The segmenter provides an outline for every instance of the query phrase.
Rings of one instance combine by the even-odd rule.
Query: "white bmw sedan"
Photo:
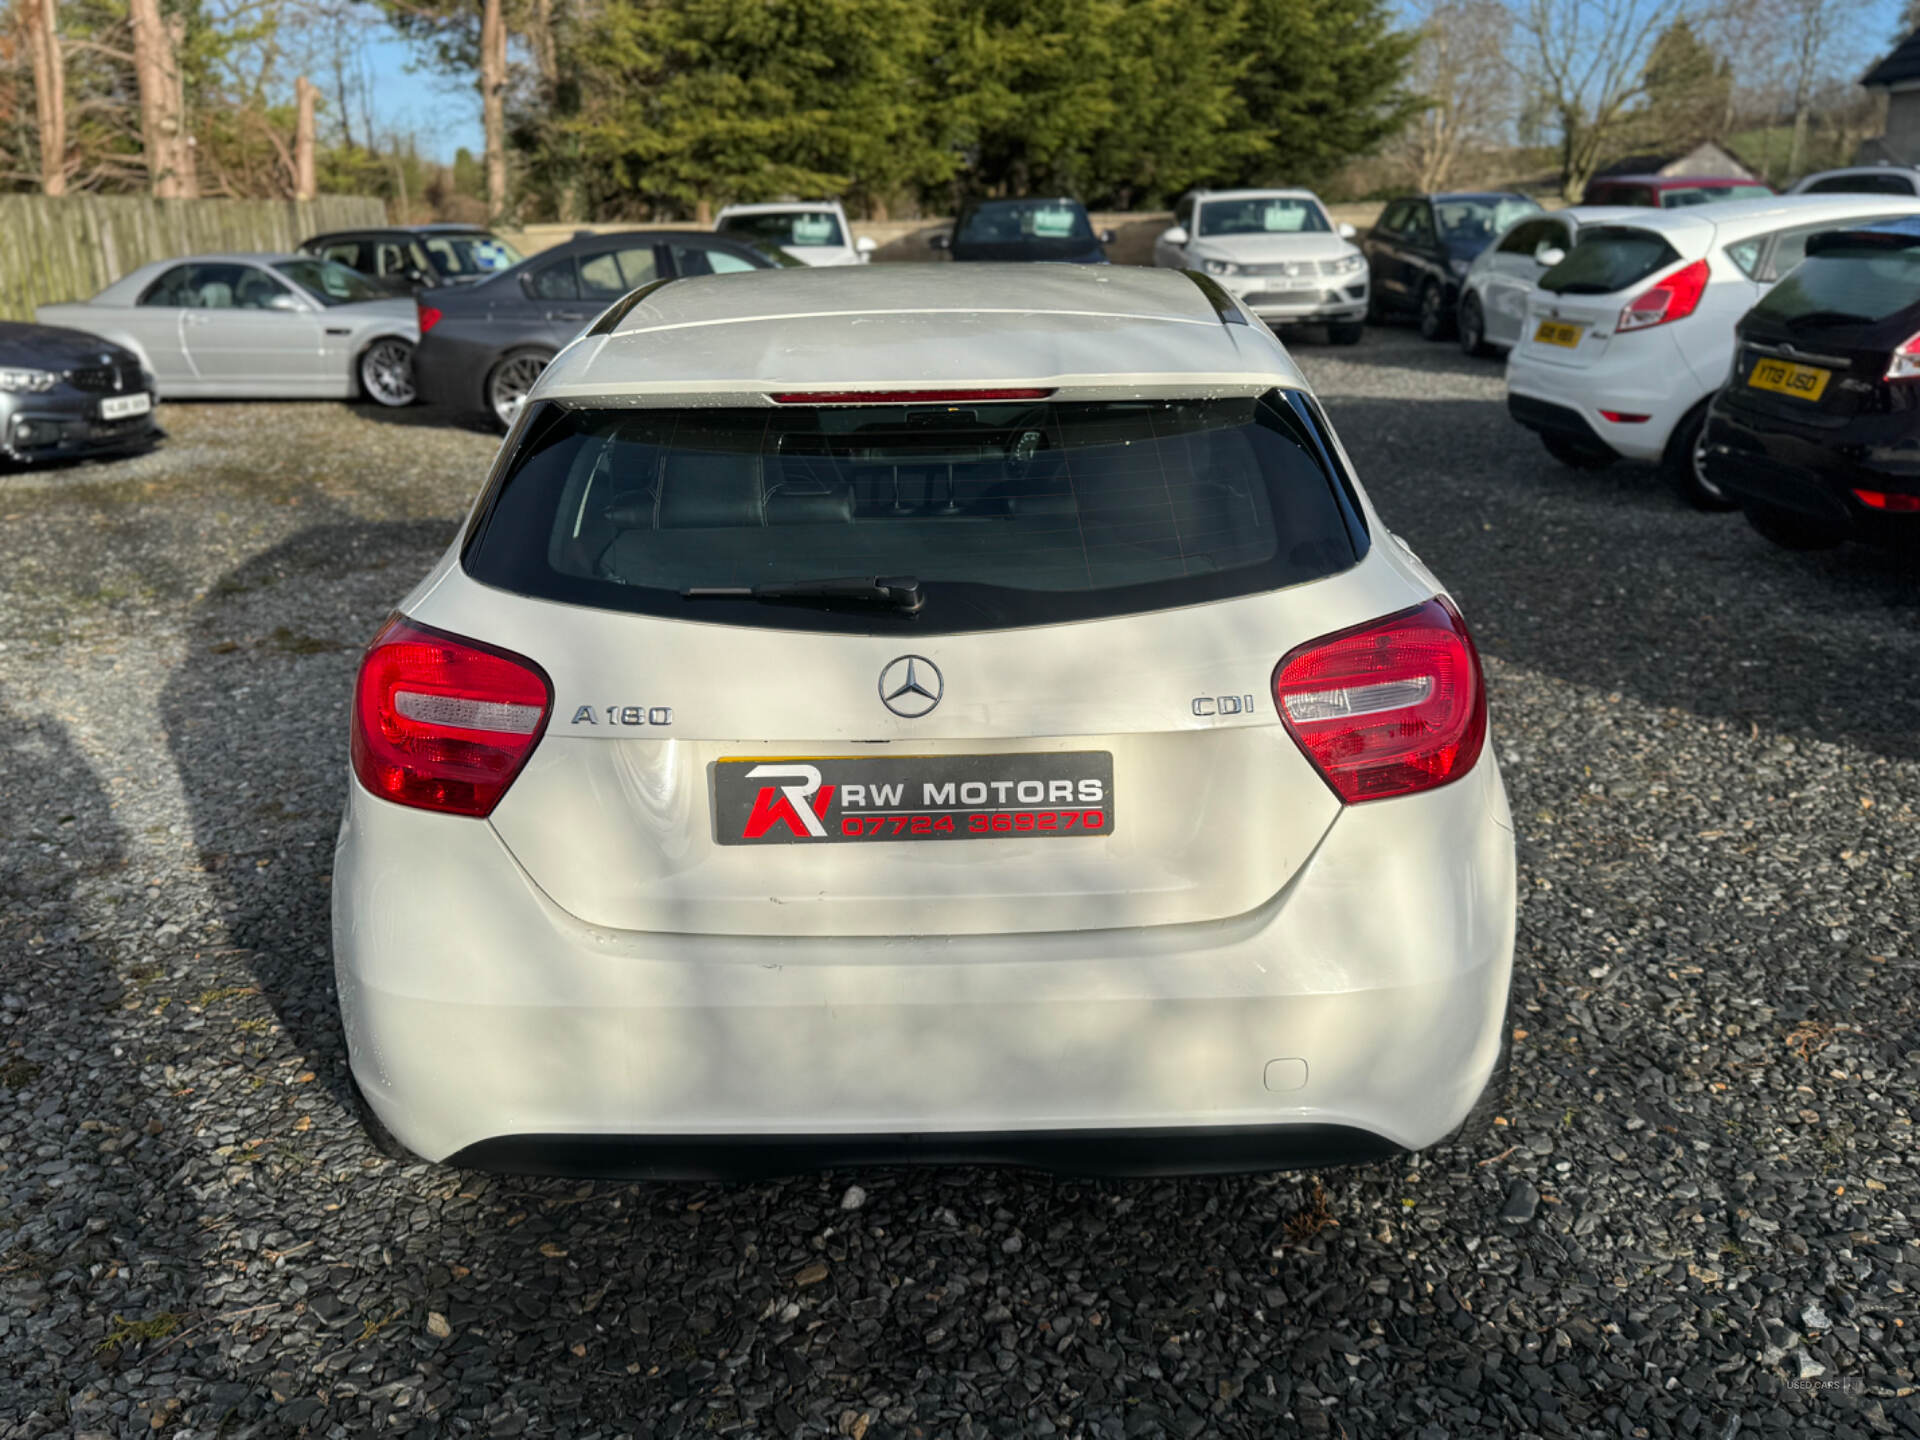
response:
[[[1504,1047],[1515,912],[1514,835],[1491,744],[1480,661],[1457,606],[1373,510],[1309,388],[1279,343],[1214,284],[1167,270],[983,265],[775,271],[661,282],[621,300],[556,357],[531,394],[461,535],[370,643],[353,695],[349,791],[333,884],[336,985],[354,1076],[374,1138],[431,1160],[485,1169],[639,1177],[754,1173],[905,1159],[1020,1163],[1073,1172],[1171,1172],[1316,1166],[1431,1146],[1483,1117]]]

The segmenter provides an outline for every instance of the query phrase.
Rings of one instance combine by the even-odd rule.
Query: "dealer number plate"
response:
[[[1823,368],[1768,358],[1756,362],[1747,382],[1750,387],[1771,391],[1812,402],[1820,400],[1833,372]]]
[[[148,413],[152,407],[151,397],[145,392],[106,398],[100,401],[100,419],[109,421],[128,418]]]
[[[1095,837],[1112,834],[1115,822],[1111,752],[1062,753],[907,757],[728,758],[714,762],[712,780],[716,840],[723,845],[798,844]]]
[[[1577,323],[1547,320],[1540,323],[1534,337],[1537,343],[1552,345],[1563,348],[1576,348],[1580,342],[1585,326]]]

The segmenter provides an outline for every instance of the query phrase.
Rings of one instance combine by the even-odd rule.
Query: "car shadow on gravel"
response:
[[[1738,515],[1701,513],[1682,506],[1651,467],[1622,462],[1602,472],[1577,472],[1555,463],[1497,401],[1332,398],[1326,407],[1381,514],[1462,600],[1480,643],[1490,655],[1588,687],[1739,724],[1853,743],[1894,758],[1920,755],[1909,683],[1920,647],[1920,563],[1856,545],[1812,556],[1784,552],[1759,539]]]
[[[357,656],[384,618],[449,541],[458,521],[366,522],[326,518],[220,576],[196,607],[185,630],[186,663],[175,670],[160,701],[169,741],[192,818],[194,843],[234,945],[246,953],[259,984],[292,1041],[344,1105],[349,1094],[331,979],[328,887],[347,766],[348,706]]]
[[[133,1041],[150,1006],[166,1011],[181,966],[141,910],[146,877],[130,874],[113,801],[59,719],[15,708],[0,694],[0,795],[7,797],[9,822],[0,836],[0,1156],[0,1376],[0,1434],[159,1428],[172,1411],[134,1398],[115,1379],[145,1335],[148,1361],[164,1372],[179,1359],[155,1354],[197,1308],[197,1208],[179,1180],[186,1139],[165,1087],[168,1055]]]

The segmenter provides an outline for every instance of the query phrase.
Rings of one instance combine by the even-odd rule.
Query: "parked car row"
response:
[[[1812,193],[1656,211],[1586,206],[1520,221],[1470,267],[1459,306],[1461,345],[1472,354],[1507,348],[1508,409],[1557,459],[1576,469],[1600,469],[1623,459],[1654,464],[1680,497],[1701,510],[1742,509],[1757,531],[1780,544],[1809,549],[1855,538],[1912,543],[1920,510],[1920,337],[1920,196]]]

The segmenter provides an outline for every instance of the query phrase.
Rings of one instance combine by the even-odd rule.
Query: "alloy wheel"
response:
[[[404,340],[388,338],[377,342],[363,355],[360,368],[362,386],[367,395],[383,406],[400,407],[412,404],[417,396],[413,374],[413,347]]]
[[[546,367],[545,359],[533,355],[520,354],[507,357],[496,367],[489,383],[489,402],[495,418],[504,430],[511,427],[532,388]]]

